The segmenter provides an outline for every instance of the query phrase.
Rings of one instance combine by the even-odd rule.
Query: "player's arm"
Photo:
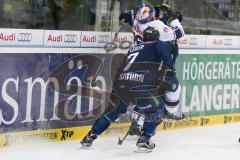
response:
[[[158,19],[166,25],[172,28],[173,32],[175,36],[175,39],[172,39],[171,30],[169,32],[170,36],[166,35],[165,38],[163,41],[167,41],[165,39],[170,39],[169,41],[173,40],[178,39],[184,36],[185,34],[182,26],[181,23],[183,19],[181,13],[178,11],[173,11],[170,6],[166,5],[167,4],[163,4],[161,5],[155,6],[156,14],[156,18]],[[167,32],[168,30],[169,29],[165,26],[162,26],[164,32]],[[160,27],[161,29],[161,26]]]
[[[171,52],[172,52],[171,46],[166,42],[160,42],[155,45],[155,50],[156,54],[158,54],[159,59],[160,63],[161,63],[173,72],[174,72],[174,61],[173,61]]]
[[[156,20],[149,23],[153,23],[150,25],[154,27],[158,30],[160,34],[160,40],[165,42],[166,41],[171,41],[176,40],[184,36],[185,34],[182,28],[182,26],[178,27],[178,25],[181,25],[179,21],[178,20],[174,21],[172,25],[175,25],[175,27],[171,27],[167,25],[165,25],[162,21],[158,20]],[[179,23],[176,22],[178,21]]]
[[[125,23],[127,23],[132,27],[135,17],[135,15],[134,10],[128,10],[120,14],[119,19],[119,21],[121,21]]]
[[[174,32],[176,36],[176,39],[178,39],[184,36],[185,34],[184,30],[179,20],[177,19],[175,19],[171,21],[170,25]]]
[[[160,20],[165,24],[169,26],[171,26],[171,24],[172,20],[177,19],[178,19],[180,23],[182,22],[183,18],[182,19],[182,14],[178,11],[173,11],[171,7],[169,5],[165,4],[160,4],[162,5],[158,5],[154,7],[156,12],[156,19],[159,19]]]
[[[178,39],[185,35],[184,29],[183,28],[181,24],[183,18],[182,17],[181,13],[178,11],[175,12],[171,11],[170,13],[163,16],[160,20],[162,20],[164,23],[165,24],[171,27],[172,27],[172,28],[174,31],[176,35],[176,39]],[[165,18],[165,22],[164,20]]]

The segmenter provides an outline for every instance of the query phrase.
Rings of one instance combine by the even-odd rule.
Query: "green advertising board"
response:
[[[240,102],[240,54],[219,54],[183,54],[179,55],[176,66],[177,72],[177,76],[180,82],[182,89],[180,102],[180,106],[183,112],[191,112],[193,116],[215,115],[220,114],[232,113],[236,113],[240,112],[239,106]]]

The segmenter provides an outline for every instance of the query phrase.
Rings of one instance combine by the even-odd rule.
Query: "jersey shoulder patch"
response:
[[[134,47],[132,47],[129,51],[129,53],[132,53],[143,49],[145,45],[143,44],[139,44],[141,45],[138,45]]]

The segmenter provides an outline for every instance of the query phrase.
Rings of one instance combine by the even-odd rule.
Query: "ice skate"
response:
[[[97,137],[97,134],[93,134],[91,130],[83,139],[80,143],[82,146],[83,147],[91,147],[91,146],[93,142]]]
[[[153,152],[151,151],[155,148],[155,144],[148,139],[144,136],[140,136],[136,144],[138,148],[138,150],[134,152],[140,153],[144,153]]]

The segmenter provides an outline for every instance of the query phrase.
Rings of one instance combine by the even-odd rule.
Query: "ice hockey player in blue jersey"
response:
[[[116,76],[113,82],[113,89],[109,105],[115,106],[114,109],[109,112],[104,113],[93,123],[92,128],[80,143],[85,147],[90,147],[95,139],[110,126],[110,124],[116,120],[120,115],[126,113],[129,103],[137,104],[135,111],[144,118],[143,128],[140,136],[136,144],[139,148],[155,149],[155,144],[151,140],[151,138],[154,134],[157,126],[161,121],[161,115],[164,111],[164,105],[159,105],[151,98],[159,96],[167,91],[175,90],[178,86],[178,81],[175,75],[174,67],[174,63],[171,57],[172,47],[167,43],[159,40],[159,32],[152,27],[148,27],[144,30],[143,41],[144,42],[130,49],[125,60],[119,68]]]
[[[180,12],[172,10],[168,5],[164,4],[159,5],[154,7],[149,4],[142,4],[134,11],[132,10],[121,14],[118,20],[123,20],[131,26],[132,26],[133,33],[135,38],[134,38],[136,45],[142,41],[142,34],[144,29],[149,26],[154,27],[159,31],[160,35],[160,40],[165,41],[170,44],[172,48],[171,57],[175,64],[178,53],[178,47],[176,39],[180,38],[184,35],[184,31],[180,23],[182,19]],[[164,99],[166,111],[166,118],[170,119],[181,120],[186,116],[177,113],[180,94],[181,90],[181,86],[179,84],[176,89],[165,93],[163,97],[155,97],[157,101]],[[136,125],[137,123],[135,119],[133,119],[133,123],[135,124],[135,129],[131,129],[130,135],[139,135],[141,131],[141,125]]]

